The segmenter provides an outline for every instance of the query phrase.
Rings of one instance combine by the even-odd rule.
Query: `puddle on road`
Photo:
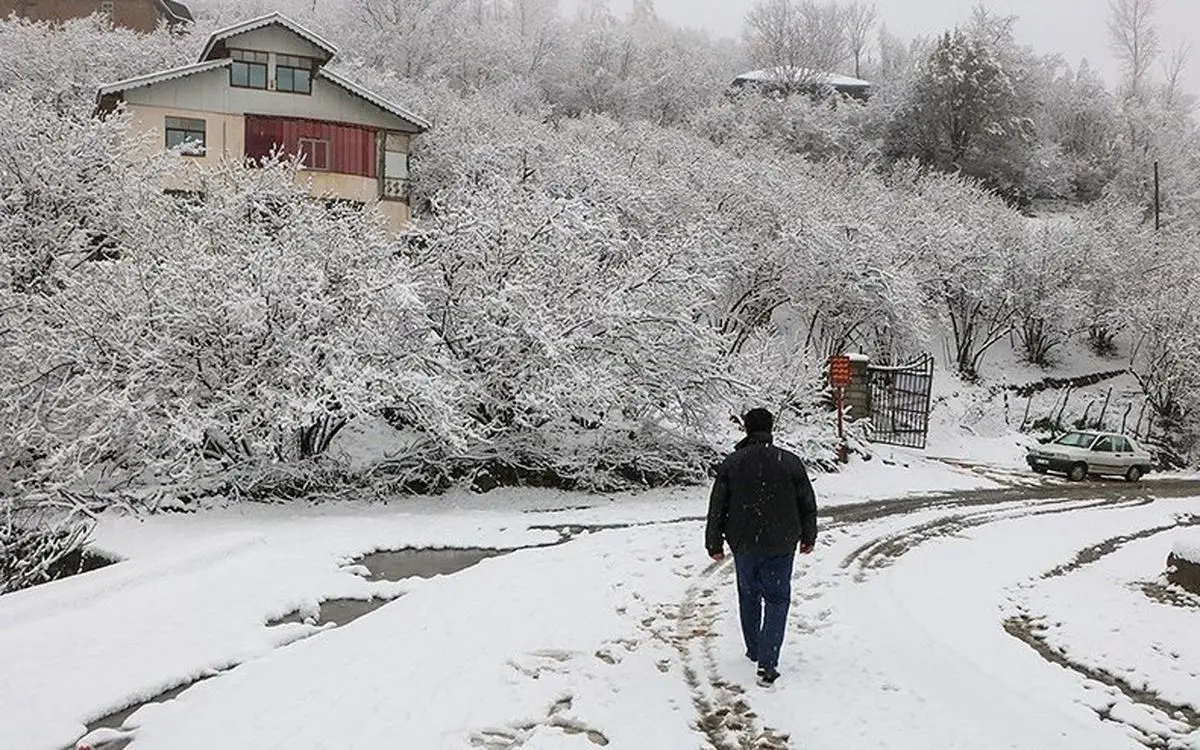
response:
[[[381,580],[396,581],[411,577],[430,578],[439,575],[447,575],[459,572],[475,565],[486,559],[510,553],[513,549],[454,548],[444,549],[424,549],[409,548],[399,550],[374,552],[355,560],[353,564],[365,566],[370,572],[369,580],[377,581]]]
[[[489,558],[511,553],[514,549],[451,548],[447,549],[408,549],[374,552],[353,561],[353,564],[365,566],[370,573],[367,580],[378,581],[383,580],[394,581],[412,577],[429,578],[456,573],[471,567]],[[316,622],[318,626],[332,623],[340,627],[356,620],[394,600],[383,598],[361,599],[339,598],[321,601]],[[149,699],[107,715],[87,724],[87,734],[99,729],[119,730],[127,719],[143,706],[172,700],[198,683],[229,671],[223,670],[216,674],[173,688]],[[297,611],[265,623],[268,628],[286,624],[302,624],[312,621],[301,612]],[[129,738],[103,744],[102,750],[122,750],[134,740]],[[63,750],[75,750],[74,743]]]
[[[351,564],[364,567],[369,571],[368,581],[398,581],[408,578],[431,578],[438,575],[450,575],[474,566],[486,559],[510,553],[515,549],[452,548],[433,549],[428,548],[404,548],[406,549],[377,551],[353,560]],[[395,599],[381,598],[360,599],[354,598],[339,598],[320,601],[318,615],[314,618],[298,610],[265,623],[269,628],[285,624],[346,625],[376,610]]]
[[[343,626],[372,612],[396,599],[377,598],[365,599],[343,598],[320,601],[318,614],[315,618],[298,610],[267,622],[265,626],[272,628],[287,624],[311,624],[320,627],[328,625]]]
[[[170,689],[147,700],[119,710],[95,720],[86,725],[87,730],[84,736],[100,729],[120,730],[128,718],[145,705],[167,702],[175,698],[193,686],[224,673],[229,670],[222,670],[215,673]],[[133,742],[133,737],[95,745],[98,750],[122,750]],[[75,750],[79,743],[73,743],[62,750]]]

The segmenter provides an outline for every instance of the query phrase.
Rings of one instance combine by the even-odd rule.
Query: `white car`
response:
[[[1055,472],[1065,474],[1071,481],[1081,481],[1089,475],[1111,475],[1120,476],[1131,482],[1136,482],[1153,468],[1153,459],[1150,453],[1130,437],[1114,433],[1083,431],[1076,431],[1067,433],[1050,442],[1028,449],[1026,460],[1032,470],[1038,473]]]

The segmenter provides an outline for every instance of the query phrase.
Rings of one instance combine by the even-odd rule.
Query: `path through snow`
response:
[[[1200,485],[1159,481],[1142,485],[1050,483],[836,507],[824,513],[818,553],[799,560],[781,682],[769,691],[756,687],[737,632],[731,564],[709,564],[701,545],[703,490],[653,495],[617,506],[595,507],[595,498],[535,510],[332,508],[296,517],[261,509],[116,525],[107,539],[132,558],[124,563],[0,601],[0,656],[14,678],[0,688],[0,746],[56,750],[82,733],[78,723],[222,666],[239,665],[130,716],[119,732],[87,738],[137,750],[354,748],[710,748],[714,750],[1000,748],[1200,748],[1200,678],[1186,667],[1197,610],[1144,594],[1158,589],[1174,526],[1200,514]],[[508,548],[559,542],[570,532],[568,543],[486,559],[464,571],[427,581],[368,581],[348,563],[367,551],[424,544]],[[265,627],[269,619],[328,597],[385,595],[396,600],[342,628]]]

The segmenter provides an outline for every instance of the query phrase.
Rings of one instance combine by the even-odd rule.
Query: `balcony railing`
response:
[[[381,199],[385,200],[402,201],[407,201],[410,196],[410,189],[411,183],[408,178],[400,178],[384,177],[381,182]]]

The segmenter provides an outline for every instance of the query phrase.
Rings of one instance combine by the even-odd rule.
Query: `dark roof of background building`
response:
[[[172,22],[194,22],[194,18],[187,6],[174,0],[156,0]]]

